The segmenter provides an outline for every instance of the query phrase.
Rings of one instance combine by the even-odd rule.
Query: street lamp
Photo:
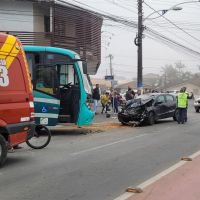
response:
[[[138,0],[138,32],[135,39],[135,44],[138,48],[138,52],[137,69],[137,88],[142,90],[143,88],[143,76],[142,72],[143,68],[142,63],[142,44],[144,25],[143,27],[143,22],[148,19],[155,19],[162,16],[167,13],[167,12],[171,10],[176,11],[182,10],[182,9],[179,5],[191,3],[195,3],[200,2],[200,0],[194,1],[187,1],[179,3],[175,5],[168,9],[166,9],[155,11],[143,19],[143,11],[142,6],[143,0]],[[155,18],[151,18],[149,17],[156,13],[157,13],[159,14],[159,16]],[[158,13],[161,12],[161,14]]]
[[[182,7],[174,6],[168,9],[164,9],[156,11],[154,11],[154,12],[149,14],[148,16],[143,19],[143,23],[145,20],[150,20],[158,18],[162,16],[167,13],[167,12],[171,10],[175,11],[179,11],[182,10]],[[149,17],[156,13],[157,13],[161,12],[161,14],[159,14],[159,16],[152,18]]]

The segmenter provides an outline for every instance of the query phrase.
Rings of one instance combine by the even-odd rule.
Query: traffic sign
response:
[[[114,76],[112,75],[107,75],[106,77],[105,75],[105,80],[114,80]]]

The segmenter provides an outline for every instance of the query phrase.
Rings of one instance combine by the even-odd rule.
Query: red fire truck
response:
[[[11,35],[0,33],[0,166],[2,166],[6,160],[7,154],[8,149],[21,143],[25,142],[30,135],[30,138],[35,126],[34,123],[34,111],[32,91],[32,86],[29,72],[28,67],[23,48],[19,40],[15,37]]]

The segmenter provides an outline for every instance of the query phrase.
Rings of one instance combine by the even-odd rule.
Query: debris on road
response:
[[[135,193],[142,193],[144,191],[140,188],[136,188],[130,187],[126,189],[126,192]]]
[[[50,127],[51,131],[61,131],[61,132],[65,131],[66,133],[70,132],[82,134],[94,133],[98,133],[107,131],[113,129],[125,128],[127,127],[122,125],[118,122],[103,122],[101,123],[95,123],[89,126],[78,127],[74,125],[59,125],[55,127],[51,128]]]

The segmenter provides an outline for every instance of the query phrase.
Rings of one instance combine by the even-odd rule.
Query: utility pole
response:
[[[112,54],[108,54],[110,55],[108,56],[110,60],[110,74],[112,77],[113,73],[112,62],[113,57]]]
[[[108,56],[110,60],[110,75],[113,76],[114,76],[113,72],[112,63],[113,56],[114,55],[110,54]],[[111,87],[112,89],[114,85],[113,84],[113,80],[111,80]]]
[[[143,73],[142,56],[142,46],[143,30],[143,7],[142,9],[143,0],[138,0],[138,31],[137,35],[135,39],[135,44],[138,48],[138,52],[137,69],[137,88],[139,89],[143,89]]]

